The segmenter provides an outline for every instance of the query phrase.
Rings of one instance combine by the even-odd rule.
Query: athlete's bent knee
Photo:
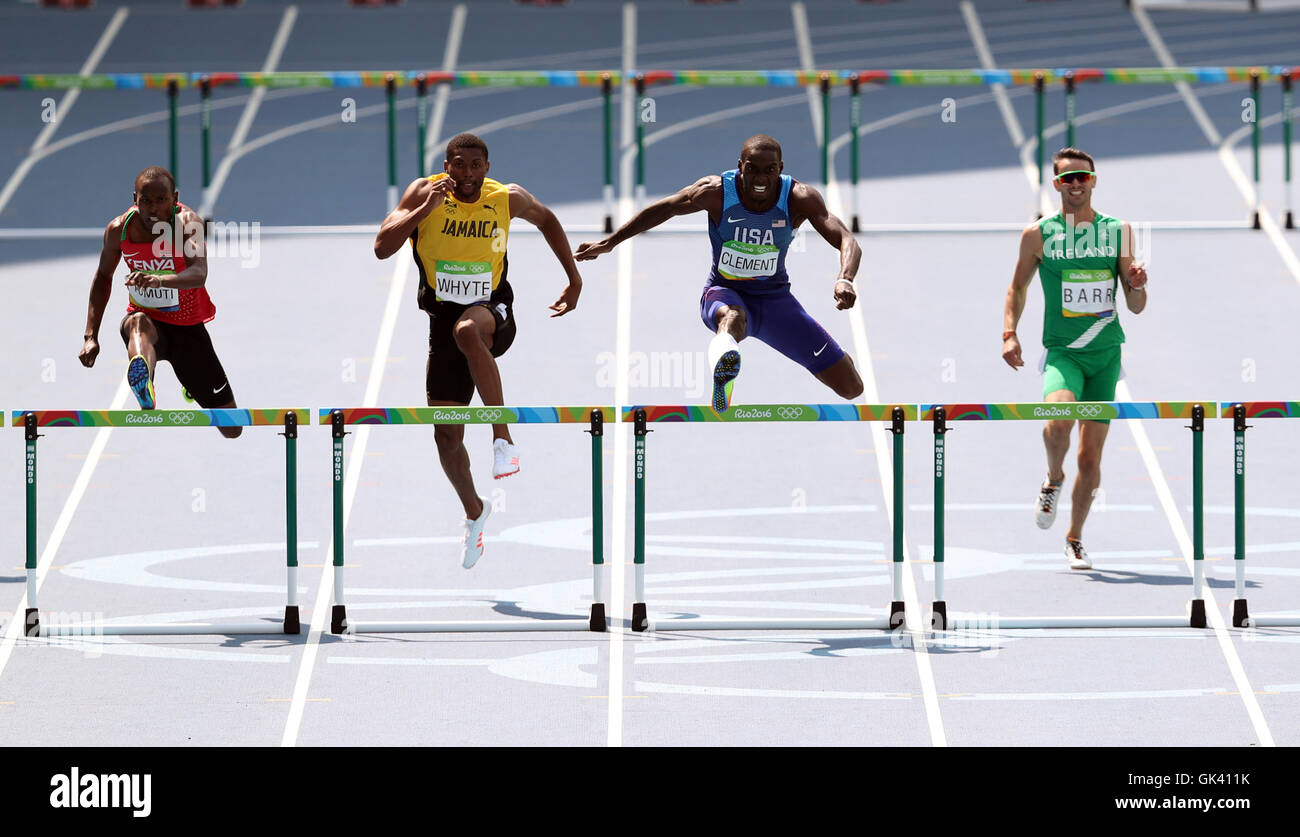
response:
[[[453,326],[453,338],[459,349],[464,353],[476,350],[486,345],[476,322],[470,319],[462,319]]]
[[[440,452],[448,452],[455,449],[462,443],[465,428],[461,425],[436,425],[435,430],[435,440]]]

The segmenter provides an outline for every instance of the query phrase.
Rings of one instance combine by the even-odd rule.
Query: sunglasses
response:
[[[1086,182],[1092,179],[1095,175],[1093,171],[1079,170],[1071,170],[1057,175],[1054,179],[1062,183],[1070,184]]]

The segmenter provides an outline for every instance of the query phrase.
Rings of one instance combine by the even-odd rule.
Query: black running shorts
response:
[[[429,354],[426,369],[426,393],[428,401],[440,401],[469,404],[474,394],[475,388],[466,358],[455,342],[452,328],[469,306],[436,302],[430,315]],[[511,302],[481,304],[492,314],[496,324],[491,352],[493,357],[500,357],[509,349],[516,336],[516,326]]]

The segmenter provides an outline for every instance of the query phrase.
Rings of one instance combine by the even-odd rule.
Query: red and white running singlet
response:
[[[176,325],[195,325],[214,320],[216,308],[204,287],[188,289],[129,287],[128,313],[143,312],[153,319]],[[128,224],[139,209],[132,205],[122,225],[120,249],[128,270],[161,275],[173,275],[186,269],[187,264],[183,252],[173,253],[172,231],[165,232],[155,240],[141,243],[129,241],[127,237]],[[179,204],[173,209],[172,222],[173,226],[183,205]]]

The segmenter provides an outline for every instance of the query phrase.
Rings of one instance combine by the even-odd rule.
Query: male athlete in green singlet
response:
[[[1133,236],[1130,224],[1094,211],[1090,198],[1096,182],[1094,158],[1076,148],[1065,148],[1054,154],[1054,187],[1061,196],[1062,212],[1026,227],[1020,239],[1019,257],[1005,302],[1002,358],[1014,369],[1024,365],[1016,329],[1025,304],[1027,288],[1037,268],[1045,298],[1043,345],[1046,351],[1043,391],[1045,401],[1112,401],[1121,371],[1121,346],[1125,339],[1117,313],[1117,288],[1122,286],[1127,307],[1135,315],[1145,310],[1147,277],[1143,263],[1133,261]],[[1072,569],[1091,569],[1091,562],[1081,542],[1082,529],[1100,479],[1100,462],[1109,422],[1105,420],[1080,421],[1078,472],[1073,488],[1071,523],[1066,535],[1065,553]],[[1051,527],[1064,478],[1063,461],[1069,450],[1073,420],[1047,421],[1043,430],[1049,470],[1036,502],[1035,517],[1039,528]]]

